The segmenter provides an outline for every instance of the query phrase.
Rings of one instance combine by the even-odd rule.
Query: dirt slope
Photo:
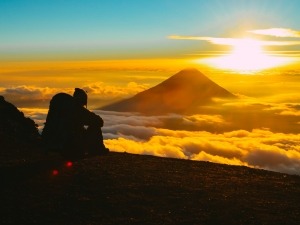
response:
[[[2,180],[6,181],[1,185],[1,214],[0,218],[1,224],[51,224],[55,225],[122,224],[190,224],[286,224],[293,225],[300,224],[300,177],[244,167],[230,166],[210,163],[136,155],[124,153],[110,153],[106,155],[87,159],[74,163],[72,167],[60,166],[44,161],[33,163],[2,167],[1,172]],[[59,174],[55,176],[50,172],[54,167],[59,169]]]

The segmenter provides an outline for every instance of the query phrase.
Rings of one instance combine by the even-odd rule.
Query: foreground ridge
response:
[[[232,166],[205,162],[201,162],[178,159],[173,159],[113,152],[105,156],[91,158],[76,162],[72,168],[67,168],[58,175],[54,177],[44,172],[31,177],[30,179],[1,186],[2,199],[1,204],[1,217],[2,224],[96,224],[294,224],[298,224],[300,217],[299,211],[300,205],[300,177],[296,176],[238,166]]]

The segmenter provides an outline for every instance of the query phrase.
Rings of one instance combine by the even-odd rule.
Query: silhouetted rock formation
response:
[[[233,98],[235,96],[212,81],[196,69],[186,69],[179,72],[163,82],[128,99],[102,107],[101,110],[116,111],[139,112],[147,114],[183,113],[194,112],[198,107],[212,103],[213,98]]]
[[[33,120],[24,116],[23,112],[19,111],[14,105],[6,101],[3,96],[0,96],[0,144],[1,154],[4,151],[8,151],[13,148],[14,149],[18,148],[22,150],[22,148],[31,147],[37,145],[39,140],[39,135],[38,131],[37,126]]]

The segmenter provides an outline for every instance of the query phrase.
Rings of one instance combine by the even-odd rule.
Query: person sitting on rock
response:
[[[49,109],[44,128],[42,132],[42,139],[46,146],[47,150],[60,152],[64,158],[82,158],[87,155],[99,155],[108,153],[110,151],[104,146],[101,128],[103,125],[103,120],[101,117],[90,111],[85,106],[87,106],[87,95],[85,91],[79,88],[75,88],[73,96],[65,93],[58,93],[51,99]]]

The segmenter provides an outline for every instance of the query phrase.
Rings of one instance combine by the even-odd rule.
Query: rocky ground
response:
[[[214,224],[300,224],[300,177],[244,167],[223,165],[205,162],[200,162],[111,152],[107,155],[90,158],[75,162],[69,167],[60,160],[48,159],[7,164],[1,164],[0,173],[2,182],[1,186],[0,217],[1,224],[30,224],[77,225],[142,224],[184,224],[189,225]],[[55,168],[59,174],[52,174]]]

